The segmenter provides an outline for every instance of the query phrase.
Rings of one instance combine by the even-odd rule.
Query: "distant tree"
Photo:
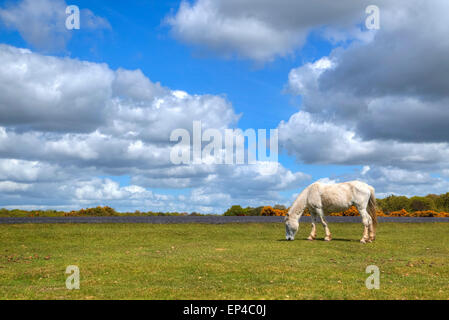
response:
[[[232,207],[227,210],[224,214],[224,216],[244,216],[245,214],[245,210],[239,205],[233,205]]]
[[[415,196],[410,199],[410,208],[412,212],[415,211],[420,211],[435,210],[435,204],[431,198],[425,197],[421,197]]]
[[[377,202],[378,207],[383,210],[383,211],[389,213],[387,212],[399,211],[403,209],[408,211],[409,209],[410,211],[410,201],[407,197],[403,196],[396,196],[392,195],[388,197],[383,199],[378,199]]]
[[[437,199],[434,200],[436,206],[439,211],[449,212],[449,191],[448,193],[440,195]]]
[[[259,207],[254,208],[252,211],[253,214],[257,216],[260,216],[262,212],[263,208],[263,206],[259,206]]]

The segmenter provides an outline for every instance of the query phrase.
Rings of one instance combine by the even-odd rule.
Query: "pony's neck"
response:
[[[307,198],[308,190],[307,188],[301,192],[293,204],[289,211],[289,216],[291,219],[295,219],[299,220],[299,219],[302,215],[303,214],[306,207],[307,202]]]

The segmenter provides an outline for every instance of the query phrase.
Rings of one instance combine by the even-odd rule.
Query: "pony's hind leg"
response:
[[[372,242],[373,238],[372,240],[371,235],[373,228],[372,220],[368,213],[365,209],[359,209],[359,212],[362,217],[362,221],[364,226],[364,231],[362,239],[359,241],[362,243]]]
[[[369,238],[370,242],[374,241],[376,237],[373,222],[371,222],[368,229],[369,229]]]
[[[312,229],[310,234],[308,238],[308,240],[312,241],[316,239],[316,234],[317,236],[316,229],[317,216],[315,212],[311,212],[312,225]]]
[[[324,211],[321,209],[316,209],[317,214],[319,215],[320,219],[325,231],[325,236],[324,240],[326,241],[330,241],[332,240],[332,236],[329,228],[328,227],[327,221],[325,219],[324,215]]]

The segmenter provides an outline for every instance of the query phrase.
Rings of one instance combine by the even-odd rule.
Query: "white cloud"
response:
[[[357,24],[364,22],[366,6],[373,3],[366,1],[341,0],[337,2],[330,0],[317,0],[312,2],[305,0],[280,0],[276,1],[262,0],[197,0],[192,3],[183,1],[175,14],[166,18],[175,37],[183,42],[205,48],[225,56],[235,55],[261,62],[272,60],[277,57],[289,55],[303,46],[310,32],[319,30],[322,37],[331,41],[345,41],[349,39],[356,39],[364,41],[370,38],[369,34],[361,32]],[[382,9],[393,5],[388,1],[376,1],[382,5]]]
[[[19,183],[11,181],[0,181],[0,192],[11,193],[11,192],[24,191],[30,188],[30,186],[29,184]]]
[[[80,182],[76,188],[74,193],[76,198],[83,201],[105,201],[109,200],[138,199],[150,199],[154,197],[152,192],[138,186],[132,185],[124,187],[120,187],[118,183],[108,179],[100,180],[102,179],[95,179],[93,180]]]
[[[63,179],[65,176],[60,168],[56,166],[46,163],[42,163],[38,161],[29,161],[13,159],[0,159],[0,180],[12,180],[18,182],[28,182],[47,181],[49,180],[54,181],[59,179]]]
[[[332,179],[325,177],[327,178],[323,178],[316,180],[319,182],[325,184],[334,184],[338,183],[338,180]]]
[[[376,197],[381,198],[391,195],[390,194],[411,196],[432,194],[440,194],[448,192],[449,188],[449,181],[441,177],[435,176],[430,172],[402,169],[390,166],[384,167],[374,166],[371,170],[364,174],[363,171],[344,175],[339,178],[345,180],[351,180],[356,179],[364,181],[372,185],[376,188]]]
[[[215,6],[215,2],[207,0],[203,0],[191,6],[186,2],[182,2],[178,12],[175,17],[167,19],[173,28],[173,31],[176,37],[186,42],[195,44],[204,45],[225,55],[229,55],[237,51],[240,55],[257,60],[267,60],[278,54],[284,55],[291,51],[292,41],[296,46],[304,41],[303,35],[289,30],[275,30],[265,22],[253,17],[248,16],[240,17],[222,17]]]
[[[20,127],[48,131],[76,132],[83,131],[91,131],[98,127],[100,123],[105,121],[107,104],[112,93],[112,83],[114,79],[114,72],[103,64],[96,64],[70,59],[64,59],[39,55],[27,50],[18,49],[4,44],[0,44],[0,58],[2,65],[0,72],[0,110],[2,114],[0,125],[14,125]]]
[[[256,204],[260,201],[283,201],[279,191],[296,188],[311,178],[305,174],[288,170],[280,165],[275,174],[266,175],[268,166],[262,162],[256,165],[230,166],[221,165],[175,166],[170,161],[171,144],[168,137],[173,129],[182,128],[192,131],[193,120],[201,120],[204,129],[211,128],[222,130],[235,126],[239,118],[235,113],[230,102],[224,96],[196,95],[180,90],[172,90],[152,81],[139,70],[112,70],[106,65],[65,58],[49,57],[1,44],[0,53],[4,67],[0,71],[0,110],[4,116],[0,120],[0,177],[4,190],[14,190],[15,194],[0,194],[0,206],[48,207],[67,208],[108,204],[121,210],[169,210],[221,212],[234,202]],[[146,188],[190,189],[183,202],[169,192],[156,194]],[[107,177],[128,175],[131,181],[128,186],[122,186]]]
[[[282,121],[279,126],[279,133],[280,145],[287,150],[290,154],[295,155],[298,159],[307,163],[354,165],[365,165],[374,164],[387,166],[392,165],[404,168],[419,168],[425,170],[443,168],[449,166],[449,143],[413,143],[390,140],[363,140],[355,131],[337,123],[323,120],[319,117],[304,111],[299,111],[286,122]]]
[[[361,173],[361,175],[364,175],[369,172],[371,168],[369,167],[371,166],[363,166]]]
[[[355,175],[344,175],[341,180],[355,178],[370,181],[381,193],[426,194],[432,192],[447,192],[448,184],[444,174],[449,169],[449,135],[446,129],[449,118],[448,106],[449,99],[447,70],[449,66],[447,58],[448,44],[441,41],[448,27],[448,21],[441,16],[449,8],[446,1],[427,3],[408,2],[381,8],[381,28],[370,38],[334,49],[328,57],[324,57],[313,63],[307,63],[290,71],[286,90],[291,94],[301,96],[301,109],[279,125],[280,145],[290,153],[306,163],[313,163],[363,166],[362,171]]]

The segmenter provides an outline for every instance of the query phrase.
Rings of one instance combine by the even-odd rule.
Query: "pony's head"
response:
[[[294,239],[299,227],[299,222],[297,218],[292,216],[289,211],[285,219],[286,237],[287,241],[294,240]]]

